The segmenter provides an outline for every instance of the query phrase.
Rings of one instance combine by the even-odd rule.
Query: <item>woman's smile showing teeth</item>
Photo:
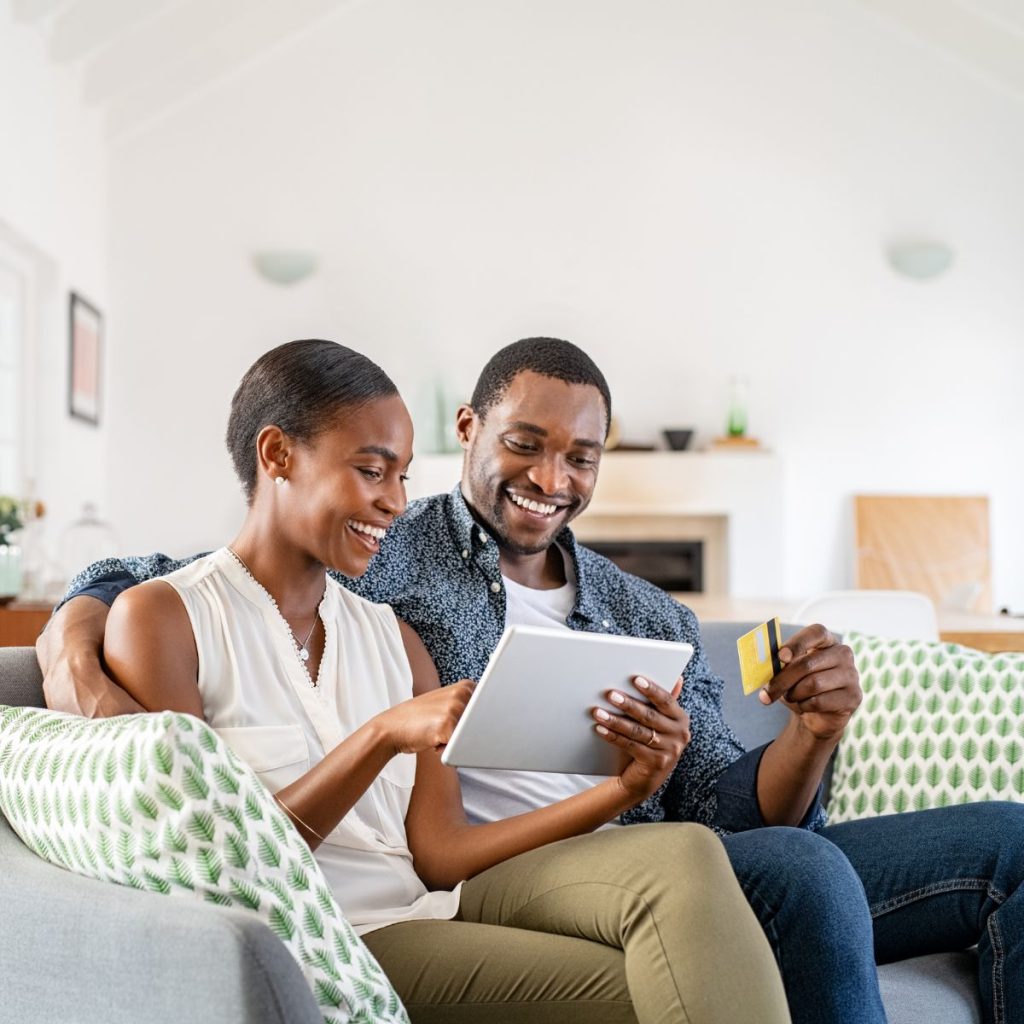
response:
[[[360,533],[369,545],[376,548],[383,539],[386,532],[383,528],[373,526],[369,524],[349,519],[346,524],[355,531]]]
[[[507,492],[510,499],[517,506],[533,513],[545,516],[552,516],[560,507],[554,504],[539,502],[535,500],[525,498],[512,492]]]

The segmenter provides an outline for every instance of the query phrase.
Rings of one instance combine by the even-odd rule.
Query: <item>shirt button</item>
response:
[[[602,620],[601,624],[603,628],[610,628],[611,624],[609,620]]]
[[[480,532],[478,536],[481,543],[487,544],[488,539],[487,534]]]
[[[501,590],[501,583],[495,581],[490,584],[490,588],[493,593],[499,593]]]
[[[468,559],[469,555],[469,551],[464,549],[461,553],[461,557],[464,559]]]

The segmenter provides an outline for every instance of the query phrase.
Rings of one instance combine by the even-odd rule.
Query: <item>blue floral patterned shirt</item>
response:
[[[725,834],[765,825],[756,800],[756,776],[764,746],[747,753],[723,720],[721,710],[722,681],[709,670],[695,614],[654,585],[622,571],[609,560],[577,543],[568,527],[557,538],[575,563],[577,600],[566,622],[571,629],[691,643],[695,652],[686,669],[681,701],[690,716],[692,740],[676,767],[657,793],[622,816],[623,822],[696,821]],[[397,615],[417,631],[436,664],[442,683],[479,678],[504,629],[506,604],[497,543],[473,518],[458,486],[449,493],[413,501],[391,527],[364,577],[353,579],[332,573],[341,584],[371,601],[391,604]],[[180,560],[154,554],[95,563],[74,579],[62,604],[74,596],[89,595],[111,604],[117,594],[136,583],[174,571],[200,555]],[[820,799],[816,798],[802,825],[815,830],[826,822]]]

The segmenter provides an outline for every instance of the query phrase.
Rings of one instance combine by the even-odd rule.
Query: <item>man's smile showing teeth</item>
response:
[[[507,492],[509,497],[516,505],[529,511],[543,515],[551,515],[559,510],[559,506],[552,504],[538,502],[534,500],[524,498],[511,492]]]
[[[353,520],[348,520],[347,525],[358,532],[365,534],[379,542],[384,538],[386,531],[381,528],[373,526]]]

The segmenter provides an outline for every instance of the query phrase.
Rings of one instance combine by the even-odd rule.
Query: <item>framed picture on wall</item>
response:
[[[78,294],[72,292],[70,296],[69,313],[69,412],[71,416],[95,425],[99,425],[100,405],[100,365],[102,345],[102,316],[98,310]]]

